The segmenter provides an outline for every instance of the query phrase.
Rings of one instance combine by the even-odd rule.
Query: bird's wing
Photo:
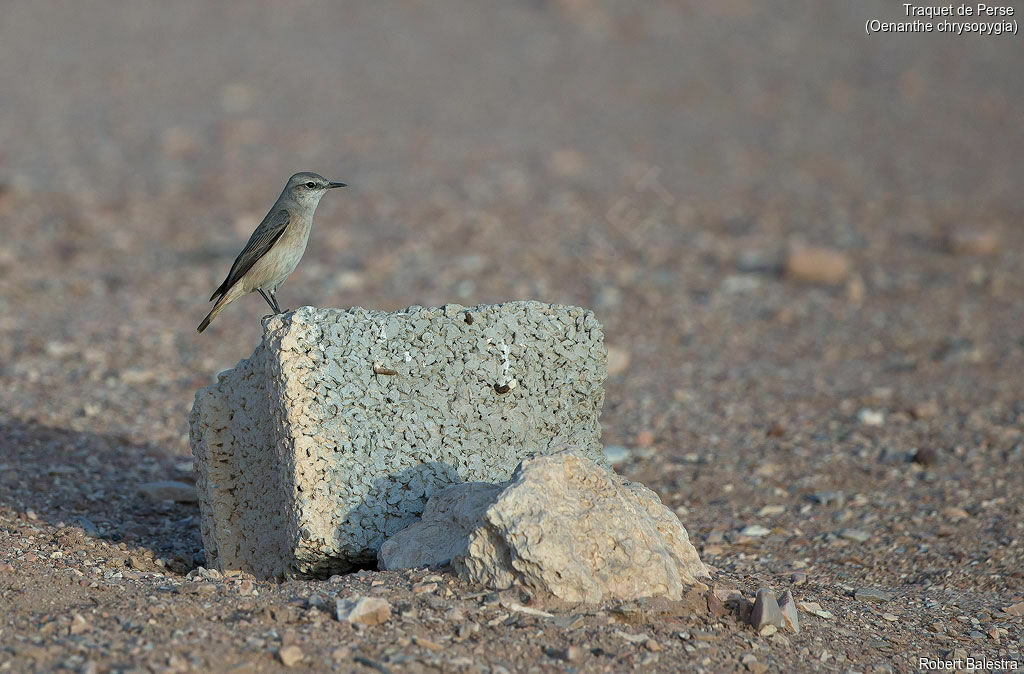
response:
[[[287,210],[281,209],[269,213],[253,233],[245,247],[235,260],[225,280],[211,296],[211,301],[219,295],[226,293],[273,245],[282,235],[290,221],[290,216]]]

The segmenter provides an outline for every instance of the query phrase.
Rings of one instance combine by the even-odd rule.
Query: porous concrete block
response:
[[[373,562],[383,540],[417,520],[428,497],[454,482],[504,482],[527,453],[550,453],[570,445],[604,466],[599,420],[607,365],[601,326],[591,312],[581,308],[530,302],[512,302],[498,305],[415,307],[392,313],[355,308],[349,310],[304,308],[267,319],[262,341],[251,356],[220,376],[215,384],[198,392],[189,419],[207,567],[246,570],[258,576],[323,576]]]

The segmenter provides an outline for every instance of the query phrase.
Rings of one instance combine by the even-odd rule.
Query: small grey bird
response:
[[[290,178],[278,199],[252,235],[245,247],[235,260],[225,280],[211,296],[210,301],[217,300],[213,308],[197,328],[201,334],[227,305],[242,296],[257,290],[268,303],[275,314],[282,313],[275,296],[276,290],[294,270],[305,250],[312,225],[314,212],[322,196],[330,189],[347,186],[343,183],[329,181],[318,174],[310,172],[299,172]]]

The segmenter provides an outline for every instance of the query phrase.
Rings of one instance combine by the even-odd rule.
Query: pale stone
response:
[[[519,585],[555,595],[569,602],[600,602],[607,599],[661,596],[679,600],[687,588],[710,576],[677,517],[663,505],[655,493],[641,485],[627,481],[576,452],[566,451],[551,455],[531,457],[522,462],[511,479],[482,514],[479,526],[469,535],[466,551],[455,555],[452,565],[461,578],[499,589]]]
[[[858,414],[858,418],[859,422],[866,426],[883,426],[885,423],[885,415],[882,411],[867,409],[862,409]]]
[[[359,596],[350,598],[337,598],[336,603],[336,616],[338,621],[371,626],[382,624],[391,618],[391,606],[389,602],[381,598]]]
[[[620,445],[609,445],[604,448],[604,456],[612,467],[620,466],[628,462],[633,457],[633,452],[629,449]]]
[[[91,627],[84,617],[78,613],[73,614],[73,615],[69,630],[69,635],[79,635],[91,629]]]
[[[851,267],[850,262],[846,255],[839,251],[828,248],[816,246],[794,247],[789,253],[785,263],[786,275],[793,279],[810,283],[817,283],[831,285],[843,282],[849,274]]]
[[[779,607],[787,627],[796,633],[800,632],[798,613],[794,599],[791,591],[787,589],[778,602]]]
[[[425,506],[421,520],[392,536],[381,546],[378,556],[379,567],[383,570],[429,566],[439,566],[449,564],[454,556],[466,550],[470,535],[481,523],[484,511],[493,503],[502,486],[488,483],[464,483],[450,486],[430,498]]]
[[[798,607],[799,609],[816,616],[826,619],[833,619],[835,616],[831,612],[824,609],[816,602],[803,601],[798,603]]]
[[[284,666],[289,668],[294,666],[303,660],[305,656],[301,648],[295,645],[289,645],[280,649],[278,653],[279,658]]]
[[[749,537],[762,537],[771,533],[770,529],[767,528],[760,525],[750,525],[741,530],[741,535]]]
[[[428,498],[454,482],[506,482],[518,462],[530,453],[549,453],[571,445],[604,466],[599,420],[607,362],[602,330],[593,313],[582,308],[513,301],[502,305],[415,307],[396,312],[303,308],[266,319],[263,338],[253,355],[197,393],[190,420],[204,548],[209,565],[222,569],[240,569],[262,578],[282,576],[328,576],[374,560],[384,540],[417,520]]]

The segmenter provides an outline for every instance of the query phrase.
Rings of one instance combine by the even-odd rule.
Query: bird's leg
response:
[[[276,289],[271,289],[269,293],[273,306],[275,313],[280,314],[285,312],[280,309],[276,297]]]
[[[272,299],[273,293],[269,295],[261,288],[256,288],[263,298],[264,298],[275,314],[281,313],[277,305],[276,301]]]

